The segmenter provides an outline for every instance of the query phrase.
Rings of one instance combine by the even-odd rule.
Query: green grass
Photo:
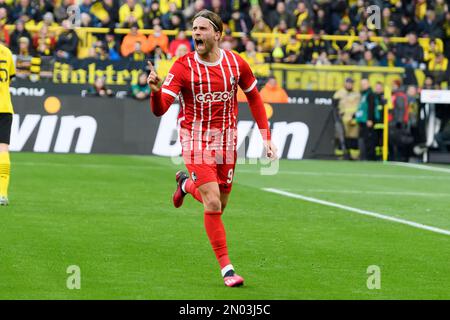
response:
[[[316,161],[281,161],[279,175],[262,177],[257,166],[238,165],[229,205],[223,217],[226,226],[230,256],[237,270],[247,280],[243,288],[226,288],[221,280],[217,263],[204,231],[202,206],[189,197],[181,209],[174,209],[171,203],[175,171],[182,166],[173,164],[167,158],[131,156],[31,154],[14,152],[10,190],[10,207],[0,207],[0,299],[450,299],[450,236],[435,233],[338,209],[265,192],[260,188],[271,187],[450,230],[450,173],[428,171],[379,163]],[[66,286],[68,265],[78,265],[81,269],[81,290],[69,290]],[[381,290],[369,290],[366,285],[368,265],[378,265],[381,269]]]

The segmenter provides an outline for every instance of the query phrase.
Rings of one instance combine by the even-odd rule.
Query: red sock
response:
[[[196,200],[202,203],[203,203],[200,192],[198,190],[194,183],[191,179],[187,179],[185,183],[184,188],[186,192],[191,194]]]
[[[204,222],[206,231],[212,247],[219,263],[221,269],[230,264],[231,264],[228,254],[227,246],[226,241],[226,236],[224,226],[221,219],[222,212],[204,211]]]

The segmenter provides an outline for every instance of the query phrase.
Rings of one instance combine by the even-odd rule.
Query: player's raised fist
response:
[[[147,83],[148,83],[152,91],[158,91],[159,89],[161,80],[157,74],[151,61],[147,61],[148,65],[150,72],[150,73],[147,79]]]

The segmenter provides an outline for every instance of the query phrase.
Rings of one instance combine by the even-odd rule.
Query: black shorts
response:
[[[12,118],[13,118],[11,113],[0,113],[0,143],[10,144],[10,138],[12,122]]]

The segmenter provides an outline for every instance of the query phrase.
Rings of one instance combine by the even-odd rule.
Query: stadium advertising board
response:
[[[376,67],[350,66],[335,66],[299,65],[272,64],[271,69],[279,83],[283,83],[286,90],[301,90],[336,91],[342,88],[347,77],[352,77],[355,81],[355,89],[359,91],[360,80],[367,77],[372,85],[379,81],[384,84],[391,84],[394,80],[403,78],[404,68]]]
[[[70,153],[153,154],[163,156],[176,156],[182,153],[178,139],[177,120],[178,105],[174,105],[163,117],[157,118],[151,112],[147,101],[141,102],[129,99],[98,98],[69,96],[51,97],[31,97],[19,96],[13,98],[15,109],[10,147],[12,151],[22,151]],[[314,158],[327,158],[333,156],[333,143],[334,131],[331,108],[327,106],[318,107],[313,105],[274,104],[266,106],[272,131],[273,140],[277,144],[281,157],[291,159]],[[239,156],[249,158],[259,158],[263,153],[261,137],[247,105],[241,103],[238,127]]]
[[[284,85],[285,90],[300,90],[335,91],[343,87],[345,78],[352,77],[355,81],[355,87],[358,91],[360,79],[367,77],[373,86],[378,80],[384,84],[391,84],[393,80],[403,78],[405,74],[405,69],[397,67],[336,66],[332,65],[305,65],[283,64],[274,63],[266,65],[277,78],[278,82]],[[41,66],[41,79],[46,78],[55,84],[93,84],[97,76],[105,77],[106,85],[129,85],[137,82],[138,77],[142,70],[146,70],[146,61],[133,61],[125,59],[118,61],[101,60],[90,58],[85,59],[57,60],[53,63],[48,64],[49,70],[44,70],[45,66]],[[166,61],[157,65],[160,76],[165,77],[173,61]]]

